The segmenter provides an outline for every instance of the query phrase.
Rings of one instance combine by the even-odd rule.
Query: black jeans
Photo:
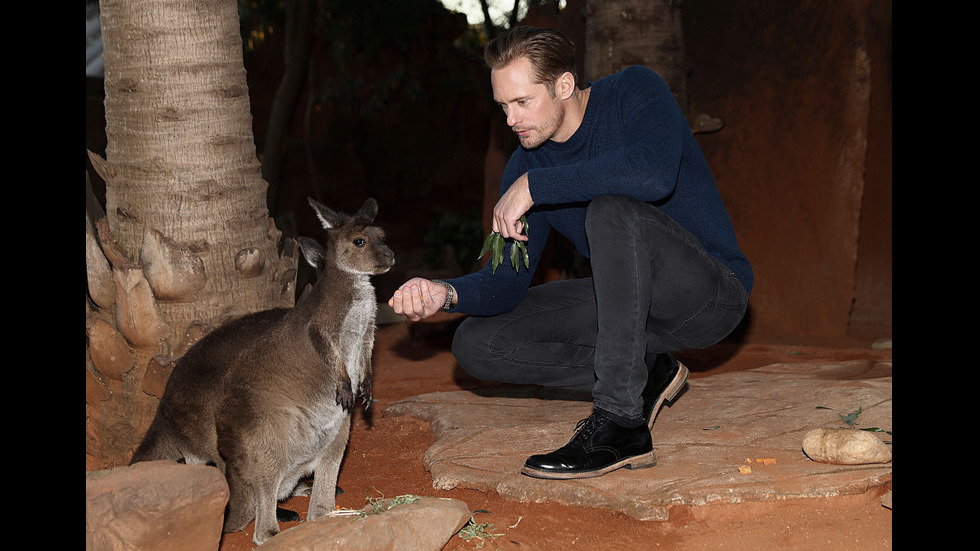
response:
[[[530,384],[592,391],[594,406],[625,419],[642,419],[643,401],[641,394],[657,355],[684,349],[707,347],[720,341],[739,324],[747,308],[747,293],[735,275],[724,263],[709,256],[694,236],[652,205],[617,196],[602,196],[590,202],[585,223],[591,254],[592,278],[549,282],[529,289],[523,301],[511,312],[489,317],[470,316],[458,328],[451,348],[461,368],[480,380]]]

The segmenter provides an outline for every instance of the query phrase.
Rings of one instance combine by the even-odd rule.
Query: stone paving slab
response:
[[[653,432],[658,465],[644,469],[622,469],[597,478],[560,481],[535,479],[518,473],[527,455],[549,452],[565,444],[572,436],[576,422],[591,412],[590,394],[522,386],[500,390],[439,392],[411,397],[392,404],[383,411],[385,416],[410,415],[429,422],[435,440],[423,459],[437,489],[464,488],[498,492],[501,497],[521,501],[547,501],[617,510],[641,520],[667,520],[671,505],[699,505],[828,496],[859,493],[891,481],[892,463],[867,465],[831,465],[812,461],[801,451],[804,434],[814,428],[844,428],[839,416],[863,408],[856,427],[892,430],[892,376],[861,379],[867,369],[867,361],[814,364],[780,364],[692,379],[674,403],[660,410]],[[886,433],[874,433],[887,442],[892,438]],[[754,460],[768,458],[776,461],[765,464]],[[739,472],[746,464],[752,468],[750,473]]]

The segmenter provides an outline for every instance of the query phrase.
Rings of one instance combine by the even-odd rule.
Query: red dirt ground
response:
[[[881,505],[881,496],[891,489],[891,483],[857,495],[721,505],[672,507],[667,521],[637,521],[621,513],[552,503],[523,503],[502,499],[495,493],[461,489],[446,491],[433,489],[430,476],[423,466],[424,451],[434,442],[427,423],[410,417],[385,418],[381,412],[391,403],[413,395],[478,387],[479,383],[458,369],[449,350],[449,336],[445,333],[412,339],[405,323],[379,328],[375,353],[375,403],[366,415],[357,413],[338,483],[345,492],[337,498],[337,506],[358,509],[368,504],[367,497],[392,497],[407,494],[454,498],[464,501],[472,511],[489,511],[474,515],[478,523],[493,523],[493,532],[503,534],[490,540],[451,538],[442,551],[477,549],[524,550],[562,550],[572,548],[593,550],[642,549],[696,550],[707,549],[858,549],[865,551],[892,549],[892,510]],[[818,346],[721,344],[710,349],[676,354],[691,370],[694,378],[781,362],[866,360],[870,362],[891,362],[892,349],[871,349],[869,343],[847,342]],[[254,549],[250,524],[245,531],[223,535],[219,551],[241,551]],[[282,505],[306,517],[308,498],[295,496]],[[890,375],[890,364],[884,364],[885,375]],[[282,530],[298,523],[281,523]]]

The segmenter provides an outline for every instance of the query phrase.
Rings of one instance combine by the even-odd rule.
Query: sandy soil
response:
[[[384,418],[382,411],[391,403],[412,395],[478,387],[482,385],[458,369],[449,350],[449,336],[446,332],[412,338],[405,323],[379,328],[375,357],[375,404],[365,415],[357,413],[347,453],[338,482],[345,492],[337,498],[338,506],[359,509],[368,504],[368,498],[409,494],[456,498],[465,502],[475,514],[477,523],[493,523],[492,531],[502,535],[488,540],[451,538],[443,551],[474,549],[528,550],[587,549],[591,550],[646,549],[694,550],[707,549],[858,549],[865,551],[892,548],[892,511],[881,504],[881,496],[891,490],[891,484],[858,495],[695,507],[684,506],[672,507],[668,522],[642,522],[612,511],[545,503],[522,503],[501,499],[496,493],[459,489],[449,491],[433,490],[430,476],[423,466],[423,455],[433,441],[426,422],[407,417]],[[866,360],[870,362],[891,361],[891,349],[873,349],[865,342],[836,342],[818,346],[721,344],[707,350],[679,354],[694,378],[781,362]],[[220,551],[252,550],[251,525],[245,531],[223,535]],[[305,518],[309,498],[295,497],[282,504]],[[283,530],[298,523],[280,523]],[[890,367],[882,368],[882,374],[890,376]]]

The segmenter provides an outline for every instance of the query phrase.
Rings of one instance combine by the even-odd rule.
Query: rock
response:
[[[224,511],[229,495],[227,484],[218,469],[204,465],[188,465],[167,461],[151,461],[114,469],[86,473],[86,549],[110,550],[137,549],[146,551],[179,549],[183,551],[213,551],[219,548]]]
[[[302,523],[284,531],[265,542],[261,547],[262,551],[308,551],[341,549],[373,551],[377,549],[415,551],[439,551],[472,517],[466,504],[460,500],[428,497],[420,497],[417,502],[392,506],[380,513],[357,516],[333,516]],[[373,511],[373,506],[369,505],[361,511]]]
[[[853,429],[831,429],[821,428],[808,431],[803,440],[803,450],[810,459],[817,462],[848,465],[888,463],[892,458],[891,452],[881,440],[871,433]]]
[[[435,441],[425,454],[424,464],[436,489],[464,488],[497,493],[501,498],[523,502],[557,502],[569,505],[605,508],[645,521],[668,520],[670,508],[679,505],[702,505],[850,494],[887,484],[892,477],[892,465],[839,466],[812,461],[800,452],[800,442],[810,428],[841,423],[836,412],[863,405],[861,423],[867,426],[892,427],[892,383],[890,362],[878,362],[873,370],[865,360],[843,362],[776,364],[689,380],[687,389],[659,413],[653,434],[658,465],[645,469],[621,469],[600,477],[562,481],[536,479],[519,473],[528,455],[549,452],[569,442],[577,421],[591,414],[592,394],[534,387],[514,387],[433,393],[405,398],[384,408],[383,416],[409,415],[428,422]],[[751,474],[741,474],[738,467],[746,465],[746,458],[773,458],[773,464],[754,463]]]

